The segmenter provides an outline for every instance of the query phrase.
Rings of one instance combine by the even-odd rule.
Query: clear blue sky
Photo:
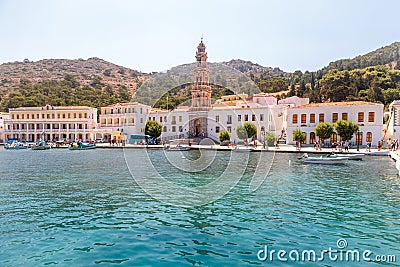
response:
[[[305,0],[301,1],[278,0],[274,1],[262,0],[237,1],[233,0],[159,0],[124,0],[0,0],[0,62],[22,61],[25,57],[35,61],[44,58],[65,58],[69,59],[99,57],[116,64],[147,72],[165,70],[180,64],[193,62],[195,49],[203,33],[210,61],[217,62],[240,58],[266,66],[279,67],[285,71],[303,70],[316,70],[337,59],[354,57],[400,40],[399,15],[400,1],[394,0]]]

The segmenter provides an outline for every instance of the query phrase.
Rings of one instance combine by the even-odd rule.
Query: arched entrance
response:
[[[201,123],[200,119],[196,119],[194,122],[195,130],[195,136],[198,137],[201,133],[202,129],[201,128]]]
[[[311,144],[315,144],[316,140],[316,137],[314,132],[310,132],[310,139],[309,143]]]

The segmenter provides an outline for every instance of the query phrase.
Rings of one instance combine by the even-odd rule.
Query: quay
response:
[[[342,154],[362,154],[372,156],[390,156],[390,151],[386,149],[379,150],[376,148],[371,148],[370,152],[363,148],[358,150],[355,148],[351,149],[347,152],[335,150],[331,148],[322,148],[321,150],[317,150],[313,147],[308,146],[302,147],[299,151],[295,146],[289,145],[280,145],[278,148],[274,147],[269,147],[263,148],[262,145],[253,149],[252,152],[264,152],[287,153],[296,153],[300,154],[304,153],[315,154],[328,154],[332,152]],[[116,146],[113,146],[107,143],[102,143],[95,145],[99,148],[110,149],[164,149],[164,145],[138,145],[128,144]],[[215,143],[214,145],[191,145],[190,148],[192,150],[206,150],[229,151],[233,151],[232,147],[216,145]],[[244,145],[239,147],[245,147]]]

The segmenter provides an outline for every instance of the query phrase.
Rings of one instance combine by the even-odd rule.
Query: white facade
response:
[[[265,96],[254,99],[250,98],[253,102],[258,100],[259,103],[243,101],[241,97],[230,96],[224,101],[219,101],[210,108],[207,114],[207,136],[217,142],[220,131],[225,130],[231,134],[231,141],[237,141],[239,140],[236,134],[236,127],[247,122],[253,123],[257,128],[257,134],[256,138],[261,142],[265,133],[271,132],[278,136],[282,133],[286,126],[286,106],[282,105],[276,105],[277,101],[275,97]],[[168,140],[188,137],[188,132],[194,133],[194,129],[190,129],[189,118],[189,106],[182,106],[170,111],[154,109],[149,113],[149,119],[157,121],[162,125],[163,129],[161,136],[162,140]]]
[[[6,113],[0,112],[0,143],[4,143],[5,142],[4,129],[4,120],[8,119],[9,117],[9,113]]]
[[[329,122],[333,124],[338,120],[348,120],[358,123],[360,128],[353,138],[350,142],[354,145],[358,143],[362,146],[372,141],[372,145],[376,146],[378,141],[382,139],[383,119],[383,114],[384,108],[383,104],[370,103],[368,102],[355,101],[353,102],[319,103],[289,108],[287,111],[287,144],[295,144],[293,137],[293,132],[295,129],[299,129],[306,134],[306,144],[312,144],[318,141],[314,131],[315,126],[320,122]],[[340,141],[340,137],[334,134],[330,139],[324,141],[327,143],[331,143]]]
[[[189,126],[189,106],[182,106],[170,111],[159,109],[152,109],[149,115],[149,120],[158,121],[162,126],[162,132],[160,136],[162,140],[169,140],[183,138],[188,138],[188,132],[190,131]]]
[[[293,107],[305,105],[309,104],[309,98],[301,98],[296,96],[292,96],[292,97],[285,98],[278,101],[278,104],[281,105],[286,105],[290,107]]]
[[[111,105],[105,107],[101,107],[101,113],[99,117],[99,129],[102,130],[103,134],[102,138],[109,139],[109,134],[110,135],[114,132],[121,132],[128,137],[132,134],[144,134],[143,130],[151,109],[151,107],[137,102],[132,102],[130,103],[119,103]]]
[[[35,141],[39,139],[52,140],[57,140],[68,139],[72,141],[79,139],[84,141],[91,140],[95,138],[94,134],[97,128],[97,109],[85,106],[55,106],[47,105],[43,107],[23,107],[10,109],[8,118],[4,120],[4,139],[15,138],[26,141]]]
[[[395,139],[400,139],[400,100],[397,100],[392,102],[389,106],[389,116],[387,124],[387,132],[385,132],[384,139],[390,139],[388,138]]]

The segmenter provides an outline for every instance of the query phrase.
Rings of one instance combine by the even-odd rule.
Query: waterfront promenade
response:
[[[316,150],[313,146],[308,146],[302,147],[299,151],[295,146],[289,145],[280,145],[278,148],[274,147],[266,147],[265,149],[260,145],[254,148],[253,152],[265,152],[288,153],[307,153],[326,154],[332,152],[339,153],[339,151],[338,149],[334,150],[331,148],[323,148],[320,150]],[[112,149],[120,149],[124,148],[129,149],[162,149],[165,147],[162,145],[137,145],[127,144],[123,146],[112,146],[107,143],[102,143],[95,145],[99,148]],[[386,149],[381,149],[379,152],[377,148],[371,148],[370,152],[363,147],[358,152],[356,148],[350,148],[348,152],[341,151],[340,153],[344,154],[362,154],[378,156],[388,156],[390,151]],[[233,150],[232,147],[216,145],[190,145],[191,149],[196,150],[208,150],[229,151]],[[239,147],[245,147],[244,145]]]

